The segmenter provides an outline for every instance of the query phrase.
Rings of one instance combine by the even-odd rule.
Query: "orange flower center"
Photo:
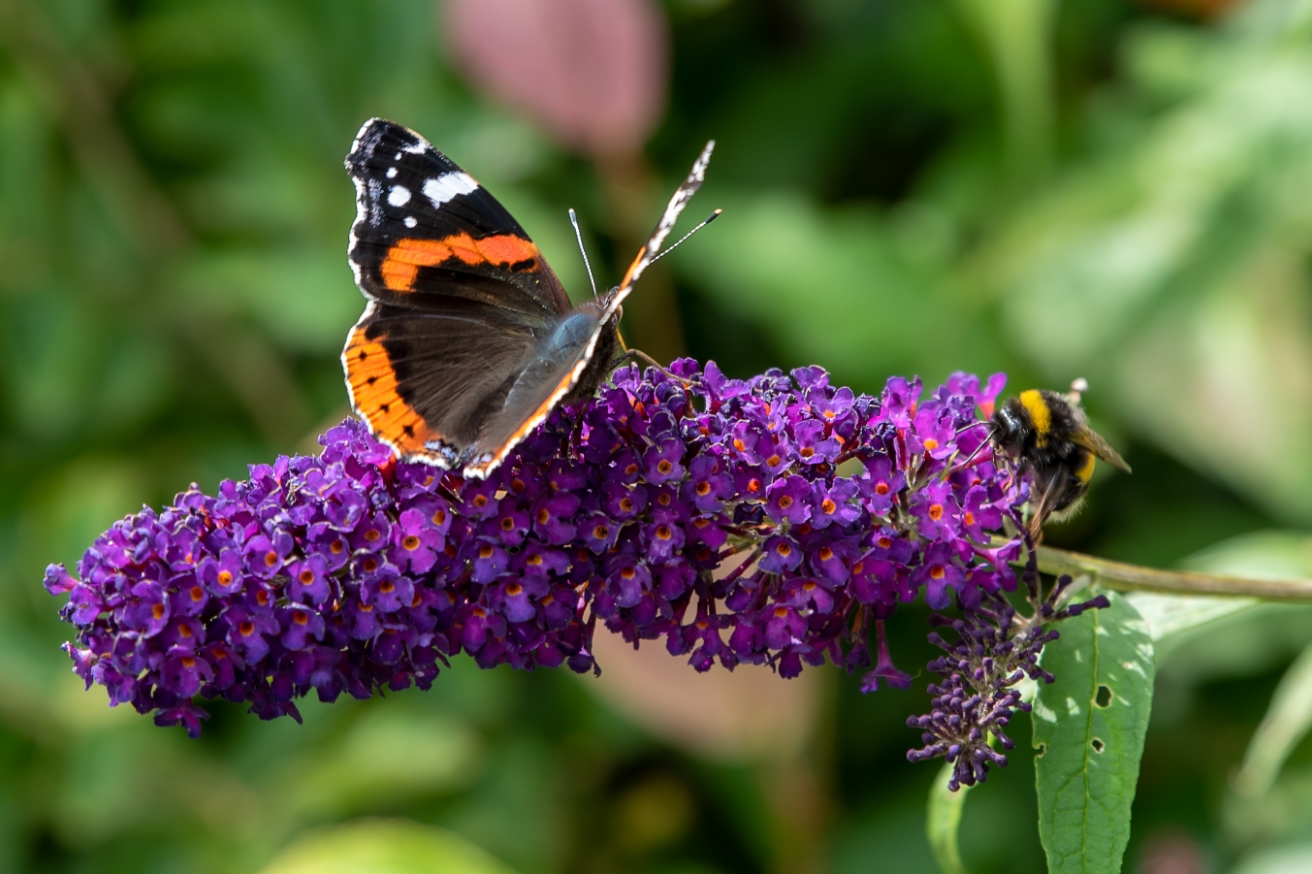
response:
[[[942,518],[944,510],[942,505],[937,503],[930,506],[927,514],[930,519],[936,522]]]
[[[415,535],[408,535],[403,539],[402,544],[405,549],[413,551],[420,546],[420,539]]]

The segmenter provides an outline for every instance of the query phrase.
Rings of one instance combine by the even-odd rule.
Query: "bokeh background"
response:
[[[613,282],[706,138],[720,143],[692,215],[723,206],[725,216],[652,271],[626,305],[626,333],[655,356],[714,358],[733,376],[818,362],[855,389],[875,392],[890,374],[1008,371],[1013,389],[1087,379],[1094,423],[1133,463],[1135,474],[1098,477],[1088,509],[1048,541],[1120,560],[1271,575],[1312,576],[1312,377],[1312,3],[1273,0],[0,0],[0,872],[256,872],[307,830],[379,815],[450,830],[519,872],[934,872],[924,833],[924,801],[936,767],[908,765],[906,715],[924,709],[924,687],[859,696],[856,679],[831,668],[785,682],[760,669],[700,676],[662,653],[601,644],[602,679],[479,670],[462,658],[428,692],[304,707],[305,723],[265,723],[220,703],[199,742],[83,691],[57,646],[67,636],[39,582],[47,561],[72,562],[112,520],[196,482],[208,490],[281,452],[313,451],[315,434],[347,413],[337,353],[363,305],[343,256],[354,196],[341,162],[361,121],[379,114],[416,128],[491,188],[541,245],[573,294],[589,293],[565,211],[577,207],[600,282]],[[1242,782],[1235,773],[1282,674],[1312,636],[1306,608],[1244,609],[1198,635],[1164,640],[1126,870],[1154,874],[1275,871],[1312,841],[1312,744],[1297,745],[1285,768]],[[1011,766],[969,797],[962,851],[973,873],[1042,871],[1026,724]],[[917,672],[929,656],[923,612],[911,608],[889,625],[897,661]]]

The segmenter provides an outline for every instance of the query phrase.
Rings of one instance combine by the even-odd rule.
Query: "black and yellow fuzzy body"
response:
[[[992,440],[998,448],[1016,461],[1021,471],[1031,476],[1030,533],[1038,540],[1043,524],[1050,518],[1060,520],[1074,514],[1085,496],[1098,458],[1128,473],[1130,466],[1104,439],[1090,428],[1075,395],[1069,396],[1046,390],[1032,389],[1006,401],[994,412]]]

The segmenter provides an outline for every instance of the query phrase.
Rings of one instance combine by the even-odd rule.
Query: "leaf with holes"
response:
[[[1060,623],[1061,638],[1048,646],[1043,653],[1043,667],[1058,678],[1052,685],[1040,685],[1033,713],[1033,743],[1038,750],[1036,776],[1040,815],[1040,835],[1047,857],[1049,874],[1114,874],[1119,871],[1130,832],[1130,817],[1151,703],[1155,667],[1152,641],[1146,623],[1124,598],[1109,593],[1111,606]]]

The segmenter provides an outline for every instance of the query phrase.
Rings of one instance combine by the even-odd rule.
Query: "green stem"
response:
[[[1083,575],[1092,576],[1098,584],[1111,589],[1125,591],[1142,591],[1195,596],[1251,597],[1271,601],[1312,602],[1312,580],[1274,580],[1236,577],[1194,572],[1162,570],[1107,560],[1041,545],[1038,549],[1038,563],[1041,571],[1055,575],[1066,574],[1076,577]]]

